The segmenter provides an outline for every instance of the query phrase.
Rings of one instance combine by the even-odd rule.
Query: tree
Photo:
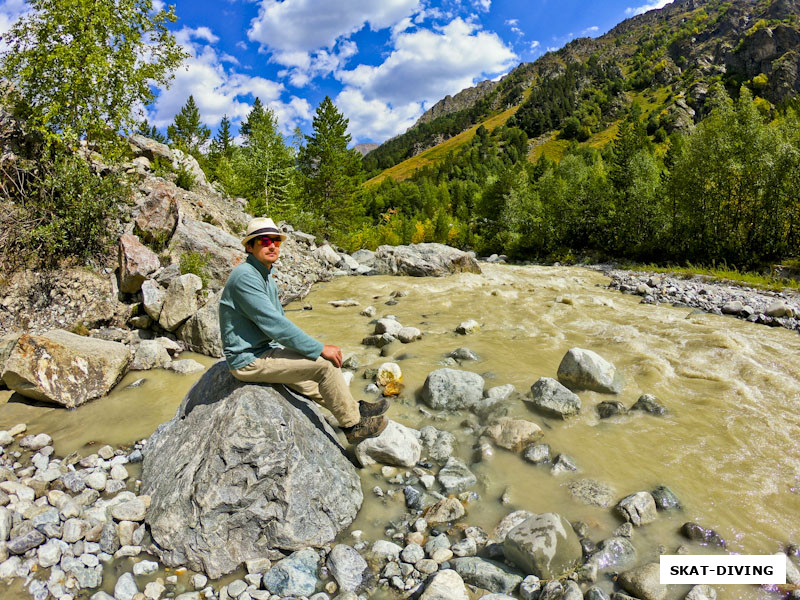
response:
[[[118,131],[127,132],[137,124],[136,106],[150,104],[154,97],[153,86],[166,86],[171,79],[173,70],[187,57],[165,25],[176,20],[173,8],[153,12],[152,0],[28,0],[31,11],[14,25],[5,37],[9,49],[3,54],[0,75],[12,82],[19,110],[31,126],[71,144],[85,137],[94,142],[116,143]]]
[[[147,119],[143,119],[138,126],[136,133],[137,133],[161,143],[166,143],[167,139],[157,128],[156,126],[149,123]]]
[[[186,103],[174,118],[173,124],[168,126],[167,131],[170,142],[182,150],[195,155],[200,154],[202,146],[206,143],[210,135],[210,129],[202,123],[199,110],[192,95],[190,95]]]
[[[231,123],[226,114],[224,115],[221,121],[217,133],[211,143],[211,155],[219,155],[230,156],[234,146],[234,140],[231,134]]]
[[[306,145],[301,149],[298,159],[301,182],[307,207],[320,218],[319,229],[329,227],[336,233],[341,233],[352,223],[353,219],[363,214],[363,208],[358,201],[357,196],[362,177],[361,159],[357,151],[346,148],[352,139],[346,132],[348,121],[337,109],[330,98],[326,96],[317,109],[313,121],[313,132],[311,136],[306,136]]]

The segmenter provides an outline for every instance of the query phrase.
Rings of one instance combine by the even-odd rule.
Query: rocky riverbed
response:
[[[681,277],[662,273],[617,270],[597,267],[612,279],[608,286],[624,293],[640,295],[644,304],[666,303],[673,306],[692,308],[718,315],[728,315],[756,323],[796,330],[800,329],[800,295],[790,290],[778,292],[731,284],[704,276]]]

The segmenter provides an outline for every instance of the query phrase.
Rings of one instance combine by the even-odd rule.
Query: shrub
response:
[[[180,165],[176,172],[177,176],[175,183],[177,186],[189,191],[192,189],[195,184],[195,177],[184,165]]]
[[[182,275],[190,273],[197,275],[201,280],[204,288],[207,287],[209,277],[206,269],[208,265],[209,258],[200,253],[191,251],[182,254],[179,263],[180,271]]]

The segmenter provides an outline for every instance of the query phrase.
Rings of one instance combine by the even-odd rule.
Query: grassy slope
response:
[[[365,185],[370,186],[378,185],[387,177],[391,177],[397,181],[401,181],[410,177],[418,170],[428,165],[441,161],[449,153],[457,150],[472,140],[478,128],[482,125],[490,131],[501,125],[505,124],[508,120],[517,110],[520,106],[514,106],[501,113],[491,117],[479,124],[473,126],[459,134],[439,144],[384,171],[366,182]]]

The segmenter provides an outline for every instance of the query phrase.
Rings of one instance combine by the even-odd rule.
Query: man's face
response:
[[[275,262],[279,258],[281,238],[277,236],[262,236],[255,239],[252,248],[252,253],[259,262],[270,269]]]

